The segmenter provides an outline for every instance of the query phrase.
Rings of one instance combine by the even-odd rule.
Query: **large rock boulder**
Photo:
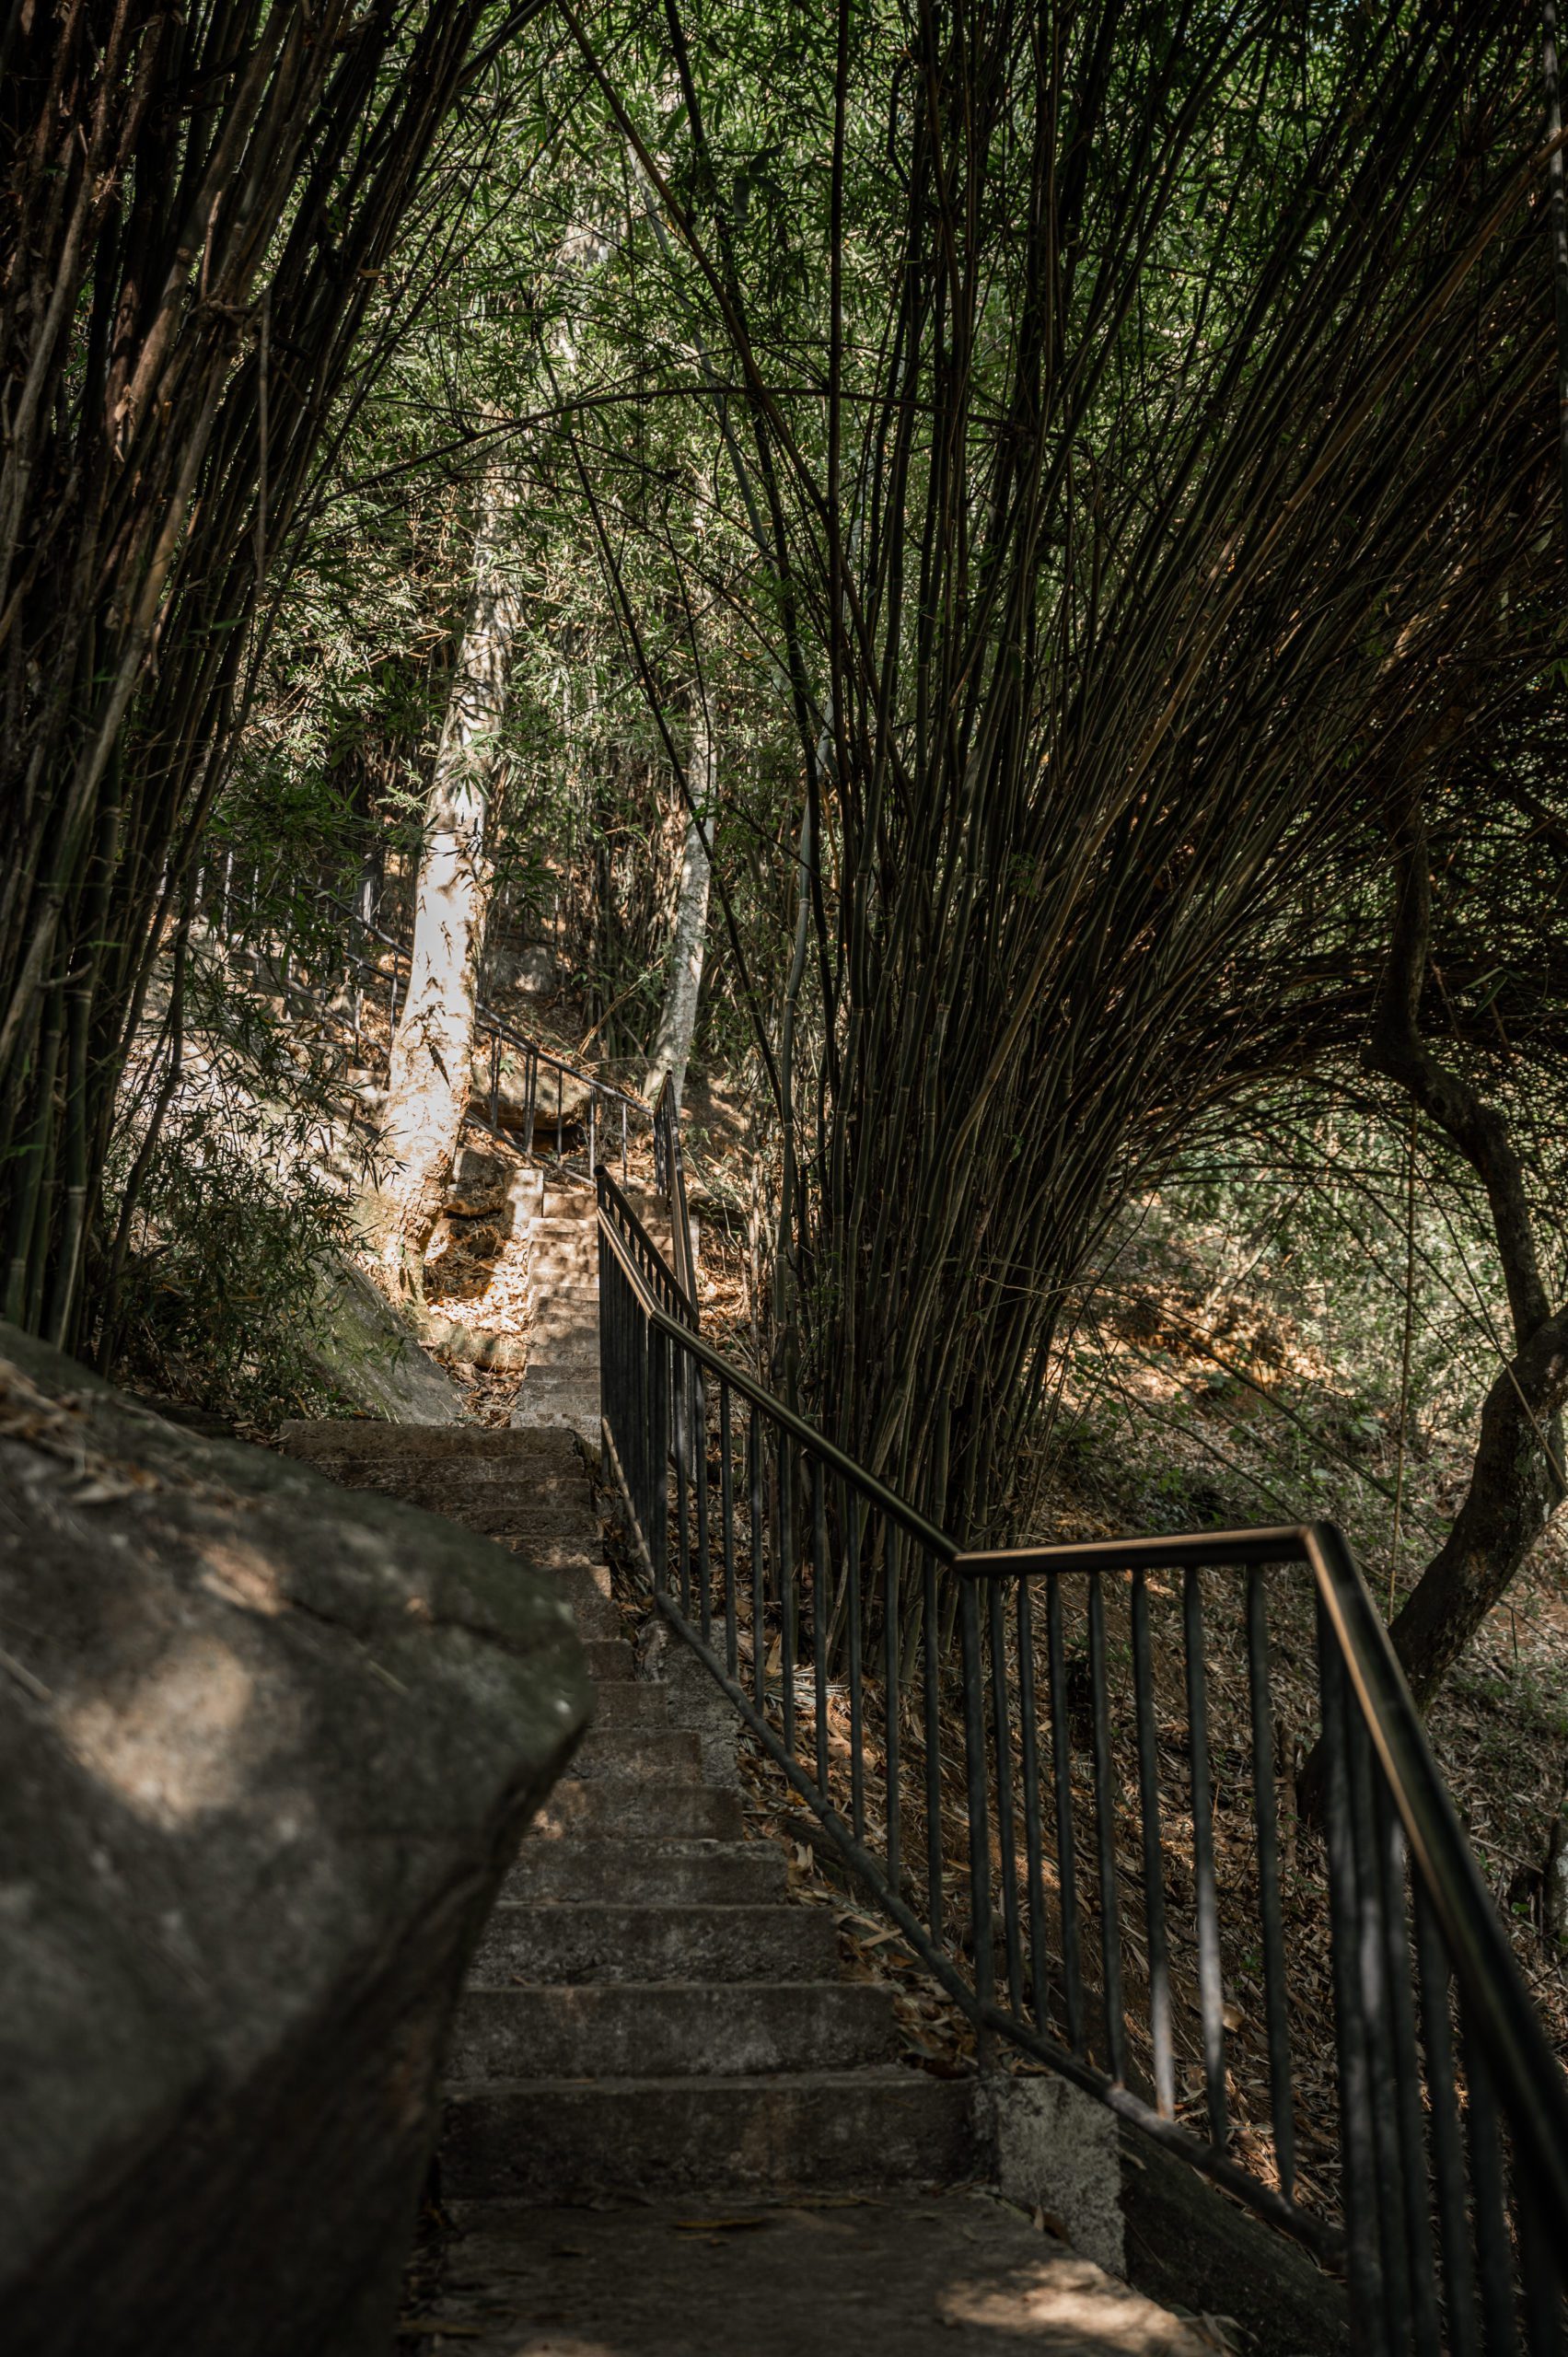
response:
[[[307,1348],[325,1382],[337,1393],[371,1415],[393,1422],[424,1424],[458,1422],[466,1413],[466,1402],[455,1381],[431,1358],[410,1325],[356,1262],[344,1257],[332,1263],[319,1287]]]
[[[178,1429],[0,1323],[0,2314],[10,2357],[387,2357],[399,2276],[434,2135],[438,2070],[450,2010],[500,1875],[588,1718],[590,1694],[566,1608],[497,1546],[389,1499],[340,1491],[301,1463]]]

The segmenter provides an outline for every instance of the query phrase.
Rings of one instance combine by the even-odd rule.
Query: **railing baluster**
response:
[[[959,1597],[965,1725],[966,1791],[970,1863],[970,1922],[976,2002],[982,2017],[993,2003],[993,1962],[989,1834],[987,1822],[984,1714],[984,1673],[978,1600],[973,1580],[963,1579]],[[982,2069],[986,2059],[989,2034],[982,2027],[981,2047]]]
[[[1253,1564],[1247,1573],[1247,1631],[1260,1908],[1263,1949],[1265,2013],[1269,2057],[1271,2111],[1275,2158],[1282,2190],[1291,2199],[1295,2181],[1295,2136],[1293,2080],[1287,2015],[1273,1750],[1273,1729],[1264,1567]]]
[[[1133,1569],[1130,1605],[1131,1643],[1138,1752],[1143,1878],[1150,1998],[1150,2024],[1157,2110],[1166,2118],[1175,2117],[1175,2061],[1172,2031],[1168,1940],[1166,1919],[1156,1707],[1145,1573],[1141,1565]]]
[[[786,1748],[793,1754],[796,1748],[796,1556],[794,1525],[794,1490],[795,1469],[789,1446],[782,1428],[776,1434],[778,1559],[778,1587],[781,1620],[780,1636],[781,1685],[784,1738]]]
[[[900,1781],[900,1702],[901,1655],[900,1620],[900,1587],[898,1527],[884,1515],[882,1528],[884,1561],[884,1655],[885,1693],[884,1731],[886,1794],[886,1831],[885,1849],[889,1886],[897,1892],[901,1885],[901,1837]]]
[[[987,1615],[992,1672],[992,1712],[995,1754],[996,1808],[1009,2003],[1016,2015],[1023,2011],[1023,1982],[1020,1929],[1016,1880],[1016,1852],[1013,1787],[1011,1730],[1001,1583],[989,1581]]]
[[[763,1479],[760,1412],[754,1402],[749,1408],[747,1431],[752,1595],[753,1683],[755,1704],[760,1717],[765,1713],[767,1636],[765,1608]]]
[[[1374,2187],[1382,2258],[1384,2316],[1390,2348],[1404,2350],[1411,2328],[1411,2267],[1400,2180],[1400,2161],[1397,2096],[1392,2059],[1393,2028],[1388,2000],[1388,1936],[1379,1824],[1374,1797],[1371,1741],[1360,1711],[1352,1706],[1347,1753],[1356,1860],[1359,1912],[1358,1948],[1369,2077],[1374,2156]]]
[[[1358,1954],[1359,1915],[1348,1759],[1348,1682],[1322,1596],[1318,1598],[1318,1671],[1322,1710],[1321,1739],[1326,1761],[1326,1802],[1331,1949],[1340,2094],[1340,2127],[1343,2173],[1342,2189],[1352,2301],[1369,2347],[1384,2348],[1381,2268],[1376,2231],[1376,2197],[1371,2098]]]
[[[1550,2233],[1528,2173],[1516,2167],[1514,2173],[1516,2225],[1520,2258],[1526,2347],[1531,2357],[1560,2357],[1563,2340],[1563,2291],[1554,2262]]]
[[[1183,1596],[1185,1663],[1189,1721],[1189,1759],[1191,1803],[1199,1986],[1206,2104],[1211,2139],[1222,2148],[1227,2141],[1223,1984],[1214,1857],[1201,1571],[1190,1565],[1185,1572]]]
[[[1462,2017],[1462,2046],[1468,2097],[1467,2118],[1470,2181],[1481,2305],[1483,2345],[1489,2357],[1507,2357],[1516,2348],[1516,2321],[1512,2258],[1507,2226],[1504,2172],[1498,2116],[1491,2067],[1481,2040],[1468,2019]]]
[[[1089,1582],[1088,1621],[1100,1907],[1103,2015],[1107,2054],[1110,2077],[1117,2084],[1124,2083],[1126,2065],[1114,1804],[1114,1768],[1110,1738],[1103,1578],[1096,1575]]]
[[[865,1840],[865,1776],[863,1707],[862,1608],[860,1503],[856,1493],[846,1484],[842,1485],[847,1587],[852,1802],[852,1828],[857,1842]]]
[[[698,1573],[700,1584],[700,1631],[704,1646],[712,1643],[712,1580],[706,1387],[701,1367],[688,1356],[687,1375],[690,1400],[690,1441],[696,1501]]]
[[[679,1568],[679,1591],[681,1611],[690,1618],[692,1604],[689,1495],[691,1481],[691,1454],[689,1441],[690,1401],[685,1356],[672,1341],[668,1344],[672,1363],[673,1458],[676,1480],[677,1561]]]
[[[1373,1775],[1373,1807],[1382,1870],[1382,1901],[1388,1983],[1390,2072],[1395,2094],[1398,2180],[1403,2195],[1403,2238],[1414,2341],[1417,2349],[1436,2349],[1440,2340],[1431,2225],[1431,2198],[1422,2123],[1422,2096],[1412,1997],[1413,1967],[1406,1907],[1406,1853],[1403,1831],[1385,1781]]]
[[[1043,1847],[1032,1611],[1028,1577],[1021,1574],[1016,1582],[1020,1736],[1020,1771],[1024,1805],[1028,1927],[1028,1979],[1030,2003],[1037,2028],[1050,2034],[1049,1956],[1043,1887]]]
[[[831,1805],[827,1683],[829,1559],[823,1469],[819,1459],[813,1458],[811,1466],[812,1512],[812,1568],[811,1637],[813,1655],[817,1782],[825,1804]]]
[[[922,1593],[924,1719],[927,1920],[934,1944],[942,1945],[944,1904],[943,1825],[942,1817],[940,1631],[936,1564],[929,1550],[923,1550]]]
[[[1421,1985],[1421,2021],[1430,2124],[1430,2139],[1446,2290],[1446,2345],[1454,2357],[1471,2357],[1478,2349],[1475,2275],[1466,2200],[1465,2161],[1457,2097],[1447,1959],[1430,1898],[1419,1875],[1413,1892],[1417,1956]]]
[[[735,1516],[731,1393],[727,1381],[719,1380],[722,1540],[724,1573],[724,1606],[726,1628],[726,1666],[731,1679],[738,1678],[738,1642],[735,1550]]]
[[[1086,2053],[1076,1898],[1075,1843],[1071,1773],[1071,1731],[1066,1701],[1061,1588],[1059,1577],[1047,1574],[1048,1686],[1051,1724],[1063,1972],[1068,2040],[1074,2052],[1081,2057]]]

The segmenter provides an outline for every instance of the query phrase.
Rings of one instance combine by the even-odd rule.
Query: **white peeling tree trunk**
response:
[[[652,1102],[668,1074],[678,1108],[682,1095],[695,1028],[704,961],[716,795],[716,759],[711,711],[700,684],[694,693],[691,740],[689,756],[689,786],[697,817],[687,819],[668,982],[645,1081],[645,1094]]]
[[[475,540],[474,587],[425,806],[409,981],[392,1046],[388,1094],[382,1121],[383,1260],[400,1292],[422,1298],[424,1257],[444,1202],[470,1091],[478,961],[490,885],[487,831],[496,784],[511,656],[521,608],[508,563],[513,487],[493,479],[484,498]]]

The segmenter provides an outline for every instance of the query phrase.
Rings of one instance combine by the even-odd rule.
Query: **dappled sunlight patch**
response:
[[[258,1741],[252,1728],[257,1695],[254,1675],[227,1645],[205,1632],[182,1637],[122,1693],[93,1695],[60,1713],[61,1734],[82,1764],[148,1821],[171,1830],[205,1812],[237,1804],[250,1784]],[[274,1697],[260,1747],[271,1751],[282,1734]]]

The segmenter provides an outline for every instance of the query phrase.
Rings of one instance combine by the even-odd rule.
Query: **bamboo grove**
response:
[[[1552,24],[1484,5],[1345,11],[1307,0],[851,0],[759,12],[744,0],[549,0],[382,8],[62,0],[7,17],[1,102],[11,213],[0,313],[6,385],[1,474],[0,1192],[7,1316],[110,1366],[145,1161],[180,1078],[193,880],[252,751],[322,656],[317,578],[397,581],[348,754],[382,814],[417,802],[434,734],[397,714],[412,615],[451,668],[451,618],[424,588],[435,528],[470,548],[483,486],[501,481],[517,542],[517,827],[566,911],[597,1046],[648,1068],[661,842],[713,864],[706,1020],[748,1104],[758,1347],[773,1387],[965,1543],[1028,1527],[1053,1385],[1103,1241],[1137,1190],[1324,1084],[1387,1110],[1404,1097],[1542,1264],[1519,1353],[1551,1325],[1553,1147],[1539,1111],[1568,1071],[1562,781],[1568,231]],[[1526,1521],[1488,1560],[1514,1563],[1561,1487],[1540,1448],[1563,1387],[1548,1374],[1507,1445],[1531,1457]],[[1481,1134],[1424,1045],[1435,1036],[1475,1101],[1507,1098],[1512,1174],[1499,1190],[1466,1144]],[[1416,842],[1429,888],[1419,958],[1388,980]],[[392,824],[358,812],[346,860],[381,861]]]

